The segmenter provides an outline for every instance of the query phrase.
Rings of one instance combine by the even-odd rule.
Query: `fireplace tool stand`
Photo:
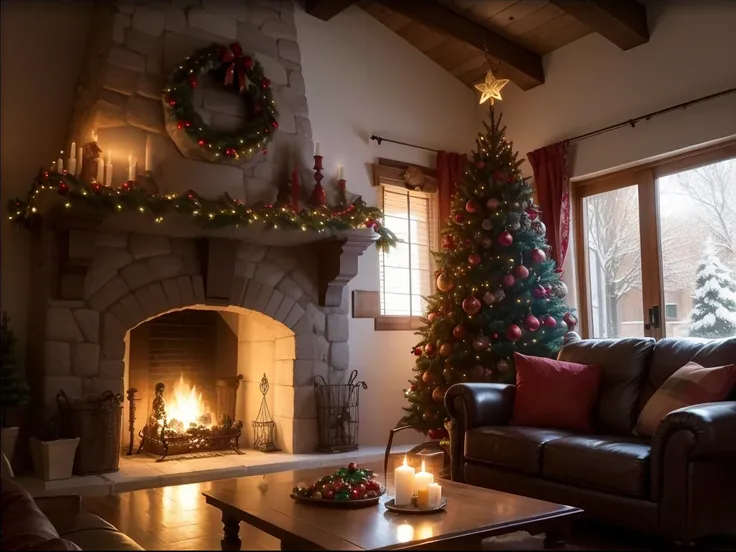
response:
[[[142,450],[162,456],[156,462],[162,462],[167,456],[200,452],[229,450],[241,455],[238,442],[242,431],[243,422],[233,420],[234,414],[228,412],[220,414],[218,426],[206,427],[202,424],[184,429],[172,425],[173,420],[168,420],[163,395],[165,388],[164,383],[157,383],[155,390],[155,397],[153,401],[151,414],[145,426],[140,430],[139,435],[141,440],[136,455]],[[233,391],[237,390],[241,378],[233,378],[231,385],[217,387],[219,396],[221,388],[232,387]]]

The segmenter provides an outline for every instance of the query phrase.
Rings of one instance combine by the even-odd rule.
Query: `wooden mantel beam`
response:
[[[603,36],[623,50],[628,50],[649,41],[649,32],[645,7],[636,0],[550,0],[550,2],[590,27],[594,31]]]
[[[305,0],[305,12],[324,21],[328,21],[335,16],[354,3],[354,0]]]
[[[433,0],[378,0],[385,6],[414,20],[464,42],[483,52],[487,52],[501,62],[503,67],[503,75],[525,90],[544,84],[544,74],[541,56],[477,23],[465,18],[451,10],[444,7]]]

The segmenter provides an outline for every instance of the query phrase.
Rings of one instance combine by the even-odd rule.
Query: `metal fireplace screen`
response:
[[[165,387],[163,383],[157,383],[151,413],[147,422],[139,434],[141,440],[137,453],[142,450],[161,456],[157,461],[162,461],[169,455],[214,451],[230,450],[238,454],[242,454],[238,447],[238,442],[241,435],[243,422],[234,419],[236,391],[243,376],[218,380],[216,387],[217,393],[218,421],[216,425],[210,426],[211,420],[204,418],[186,428],[167,418],[164,396]]]
[[[316,404],[318,414],[319,444],[317,448],[318,452],[344,452],[358,449],[359,407],[359,388],[367,389],[367,384],[361,381],[356,383],[358,372],[354,369],[347,384],[329,385],[321,376],[317,376],[314,383]]]

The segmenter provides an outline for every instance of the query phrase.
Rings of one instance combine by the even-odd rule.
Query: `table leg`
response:
[[[223,511],[222,520],[224,528],[224,537],[221,541],[221,546],[223,551],[236,551],[241,550],[241,541],[238,535],[239,531],[240,521],[237,519],[224,512]]]
[[[550,528],[545,532],[544,549],[565,549],[565,540],[569,537],[570,527],[568,522],[562,522]]]

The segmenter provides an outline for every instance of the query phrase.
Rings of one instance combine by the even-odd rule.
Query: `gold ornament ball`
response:
[[[444,401],[444,397],[447,391],[447,387],[443,386],[438,386],[433,390],[432,395],[432,399],[437,403],[442,404]]]
[[[447,292],[451,291],[454,287],[454,281],[449,276],[443,273],[437,277],[436,284],[438,289],[443,292]]]

